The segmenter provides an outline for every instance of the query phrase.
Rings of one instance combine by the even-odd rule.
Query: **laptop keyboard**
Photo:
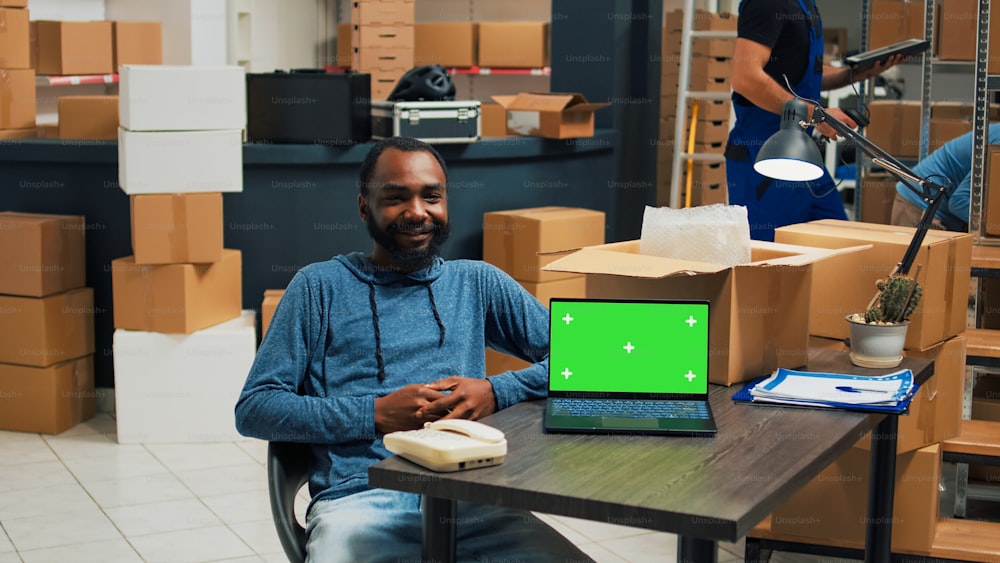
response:
[[[709,419],[710,415],[706,402],[700,401],[652,400],[580,399],[571,399],[557,398],[551,400],[553,409],[552,414],[559,416],[619,417],[624,418],[664,418]]]

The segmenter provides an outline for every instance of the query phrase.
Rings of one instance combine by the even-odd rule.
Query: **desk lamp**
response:
[[[938,209],[946,194],[951,188],[921,177],[863,136],[826,112],[820,104],[795,97],[784,104],[782,111],[780,129],[762,145],[753,168],[759,173],[770,178],[793,181],[808,181],[820,178],[826,169],[817,145],[805,131],[808,127],[827,122],[839,135],[851,140],[873,159],[874,163],[884,168],[901,181],[906,187],[920,196],[927,206],[916,228],[916,232],[894,274],[907,275]],[[812,120],[808,122],[808,112],[810,105],[813,109]]]

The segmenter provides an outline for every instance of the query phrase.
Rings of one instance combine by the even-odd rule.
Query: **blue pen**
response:
[[[872,392],[877,393],[888,394],[889,392],[884,390],[876,389],[857,388],[850,386],[837,386],[836,388],[837,390],[851,393]]]

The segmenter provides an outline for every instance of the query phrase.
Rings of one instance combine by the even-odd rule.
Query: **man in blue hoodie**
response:
[[[419,495],[368,487],[368,466],[391,455],[381,442],[384,433],[421,428],[425,422],[445,418],[478,419],[517,402],[545,397],[547,385],[548,311],[508,275],[481,261],[441,259],[438,252],[449,234],[446,164],[432,147],[414,139],[392,138],[378,142],[367,155],[360,169],[359,213],[375,243],[371,254],[356,252],[304,267],[291,280],[275,312],[236,407],[236,423],[241,434],[271,441],[294,441],[312,444],[311,502],[307,514],[307,558],[316,561],[385,561],[418,560],[421,551],[422,523]],[[588,557],[532,514],[493,506],[459,503],[457,556],[461,559],[500,559],[524,561],[589,561]],[[484,348],[488,346],[535,363],[527,368],[486,378]]]

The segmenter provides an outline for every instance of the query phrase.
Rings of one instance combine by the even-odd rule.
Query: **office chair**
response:
[[[284,442],[269,442],[267,458],[268,486],[271,510],[276,530],[285,553],[291,563],[304,563],[306,552],[306,535],[304,527],[296,520],[295,509],[295,498],[299,490],[308,481],[309,473],[310,451],[309,444]]]

